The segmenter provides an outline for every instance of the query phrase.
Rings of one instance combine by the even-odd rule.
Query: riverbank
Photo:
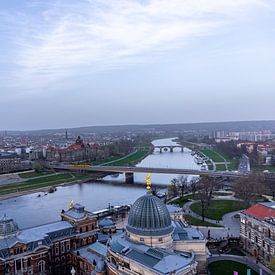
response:
[[[66,179],[62,178],[63,179],[58,179],[55,177],[56,180],[45,181],[44,177],[22,182],[0,186],[0,201],[7,199],[26,195],[34,193],[43,192],[48,192],[50,187],[54,187],[54,188],[62,186],[66,186],[76,184],[82,182],[96,181],[100,176],[98,175],[87,175],[83,174],[79,175],[69,174],[60,174],[63,175],[68,175]],[[53,175],[46,178],[48,178],[56,176],[61,176],[59,175]]]
[[[50,187],[55,187],[67,185],[71,185],[80,182],[95,181],[103,178],[107,174],[99,174],[101,173],[92,174],[58,173],[54,173],[54,171],[36,172],[32,170],[32,171],[17,174],[17,179],[13,182],[9,182],[8,184],[4,184],[0,185],[0,200],[16,197],[38,192],[47,192]],[[113,165],[117,166],[130,165],[134,165],[138,163],[152,152],[151,151],[148,147],[148,150],[136,151],[128,155],[103,163],[100,165]]]

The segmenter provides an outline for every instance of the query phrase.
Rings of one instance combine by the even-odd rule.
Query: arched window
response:
[[[46,261],[42,260],[38,262],[38,269],[39,273],[41,273],[45,272],[45,262]]]

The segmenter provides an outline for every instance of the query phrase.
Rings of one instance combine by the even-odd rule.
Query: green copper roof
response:
[[[129,232],[139,235],[150,236],[159,236],[171,233],[173,231],[173,227],[171,225],[171,220],[170,215],[166,206],[158,197],[154,196],[149,192],[145,196],[139,197],[133,205],[130,210],[128,220],[128,224],[126,227]]]

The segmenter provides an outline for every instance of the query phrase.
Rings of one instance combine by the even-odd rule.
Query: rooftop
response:
[[[182,270],[186,268],[193,263],[194,259],[194,255],[187,253],[177,253],[163,249],[157,248],[153,248],[140,244],[134,243],[128,240],[124,232],[122,234],[114,236],[109,243],[109,248],[113,251],[122,255],[127,258],[131,259],[145,266],[149,269],[155,272],[163,274],[168,274],[171,272]]]
[[[30,228],[20,230],[16,235],[8,236],[0,240],[0,257],[5,258],[9,256],[7,249],[13,247],[17,243],[22,243],[26,244],[29,250],[33,250],[40,245],[50,245],[54,239],[56,239],[73,234],[74,230],[73,226],[69,223],[65,221],[61,221]]]
[[[203,235],[200,231],[195,228],[190,227],[186,227],[184,223],[181,221],[172,221],[172,225],[174,228],[174,230],[172,236],[174,241],[193,240],[204,240],[204,236]]]
[[[64,212],[65,215],[70,217],[74,219],[80,220],[84,218],[85,218],[86,214],[85,207],[77,203],[73,205],[73,207],[68,210]]]
[[[245,214],[253,217],[259,220],[265,220],[268,218],[275,218],[275,202],[270,202],[266,203],[259,203],[255,205],[254,205],[243,212]]]
[[[170,215],[166,206],[159,198],[155,196],[149,191],[147,194],[137,199],[131,208],[129,214],[128,219],[128,223],[126,229],[130,232],[137,235],[148,236],[158,236],[165,235],[171,233],[173,229],[171,225],[171,220]]]

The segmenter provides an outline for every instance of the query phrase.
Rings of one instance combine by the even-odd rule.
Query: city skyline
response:
[[[252,0],[198,1],[132,1],[80,1],[67,3],[67,1],[35,1],[7,1],[0,4],[0,37],[1,41],[0,72],[1,129],[14,130],[61,128],[69,128],[92,125],[162,124],[171,123],[189,123],[219,121],[270,120],[275,116],[273,105],[275,98],[273,89],[275,82],[273,75],[275,60],[274,16],[275,6],[271,1]]]

